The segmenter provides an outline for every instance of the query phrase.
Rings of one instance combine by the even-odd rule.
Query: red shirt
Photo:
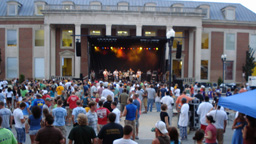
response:
[[[205,133],[207,137],[207,132],[210,131],[212,135],[212,138],[210,139],[205,139],[205,142],[208,143],[216,143],[216,138],[217,130],[213,124],[209,124],[206,128]]]
[[[50,95],[45,94],[45,95],[42,96],[42,99],[45,101],[46,98],[51,98]]]
[[[67,101],[69,104],[69,108],[72,109],[76,108],[77,106],[76,101],[80,99],[75,95],[73,95],[69,97]]]
[[[96,111],[98,118],[98,124],[102,125],[106,125],[107,123],[107,119],[108,121],[107,117],[110,112],[107,108],[103,107],[102,108],[98,108]]]

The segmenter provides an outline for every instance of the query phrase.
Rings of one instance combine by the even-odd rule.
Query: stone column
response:
[[[195,79],[196,81],[200,81],[201,65],[201,43],[202,31],[202,27],[196,27],[196,35],[195,50]]]
[[[136,25],[136,36],[142,36],[142,25]]]
[[[51,34],[50,36],[51,31],[50,33],[51,27],[50,29],[50,24],[45,24],[44,27],[44,46],[45,44],[44,51],[44,58],[45,64],[44,62],[45,66],[44,64],[45,68],[45,79],[50,79],[50,63],[51,59],[50,54],[51,40],[50,38]]]
[[[56,76],[56,31],[54,27],[51,27],[51,47],[50,51],[51,55],[51,63],[50,61],[51,66],[49,67],[51,67],[51,71],[50,76]]]
[[[106,36],[111,36],[112,29],[112,25],[110,24],[106,24]]]
[[[79,78],[80,77],[81,67],[81,57],[76,56],[76,47],[75,49],[75,78]],[[79,35],[80,36],[75,36],[75,42],[76,42],[78,38],[80,43],[81,41],[81,35],[80,37],[81,33],[81,24],[75,24],[75,35]]]
[[[191,78],[193,77],[193,55],[194,49],[193,51],[194,46],[193,48],[194,36],[194,30],[190,30],[189,33],[189,55],[188,70],[188,77]]]

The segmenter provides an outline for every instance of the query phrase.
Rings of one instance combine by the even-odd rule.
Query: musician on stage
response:
[[[151,70],[148,70],[147,73],[147,81],[150,82],[151,81],[151,77],[152,75]]]
[[[136,75],[138,82],[141,82],[141,76],[142,72],[140,70],[139,68]]]
[[[119,71],[118,73],[117,68],[113,73],[114,80],[117,81],[118,81],[118,77]]]
[[[95,74],[94,70],[91,70],[90,79],[93,83],[95,79]]]
[[[128,72],[129,72],[129,80],[132,81],[133,79],[133,75],[134,71],[130,68]]]
[[[107,81],[108,81],[108,72],[106,68],[103,72],[104,80]]]
[[[122,80],[123,76],[122,71],[119,71],[119,75],[118,73],[119,77],[119,80]]]

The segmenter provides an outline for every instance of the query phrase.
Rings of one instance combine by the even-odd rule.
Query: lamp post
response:
[[[169,64],[169,87],[171,87],[172,73],[172,61],[171,63],[172,59],[172,50],[173,42],[175,35],[175,31],[171,28],[168,32],[167,30],[166,37],[168,42],[169,48],[169,60],[168,58]]]
[[[223,64],[223,87],[224,85],[223,89],[225,90],[225,82],[224,84],[225,78],[225,67],[226,59],[227,55],[226,54],[222,54],[221,57]]]

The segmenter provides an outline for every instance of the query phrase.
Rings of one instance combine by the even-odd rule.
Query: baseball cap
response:
[[[51,101],[51,98],[46,98],[45,101]]]
[[[158,121],[155,125],[156,128],[163,134],[169,133],[168,132],[166,128],[166,124],[164,122],[160,121]]]
[[[42,97],[42,95],[41,94],[37,94],[36,97]]]

